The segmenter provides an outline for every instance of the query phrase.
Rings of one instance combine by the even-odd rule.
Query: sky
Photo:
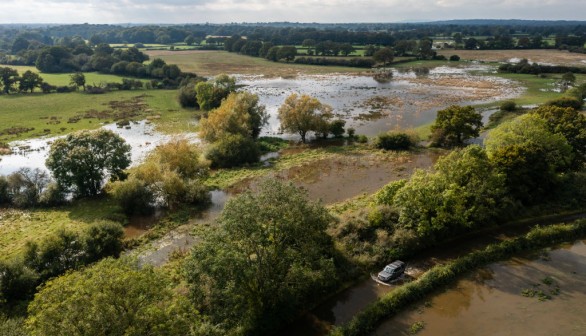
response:
[[[188,23],[271,22],[277,21],[338,23],[343,22],[396,22],[429,21],[456,19],[524,19],[547,20],[586,20],[586,0],[580,0],[166,0],[0,0],[0,24],[21,23],[169,23],[177,24]]]

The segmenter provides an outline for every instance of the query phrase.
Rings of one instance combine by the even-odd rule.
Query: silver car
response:
[[[385,267],[382,271],[378,273],[378,279],[382,281],[387,282],[397,278],[401,276],[404,272],[406,267],[405,263],[399,260],[397,260],[386,266]]]

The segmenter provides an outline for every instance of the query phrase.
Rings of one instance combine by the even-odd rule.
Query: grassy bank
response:
[[[446,285],[452,283],[461,276],[479,267],[498,261],[510,258],[518,253],[543,248],[563,242],[575,240],[586,235],[586,220],[579,220],[569,224],[562,224],[545,227],[536,227],[524,236],[488,246],[484,249],[464,256],[444,265],[439,265],[432,268],[416,280],[390,292],[359,313],[347,324],[334,330],[331,335],[365,335],[375,330],[382,321],[393,316],[413,303],[423,298]]]

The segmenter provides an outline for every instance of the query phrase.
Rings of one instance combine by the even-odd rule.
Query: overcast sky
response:
[[[586,20],[586,0],[166,0],[33,0],[0,0],[0,23],[198,23],[261,22],[281,21],[302,22],[383,22],[428,21],[454,19],[536,19],[559,20]]]

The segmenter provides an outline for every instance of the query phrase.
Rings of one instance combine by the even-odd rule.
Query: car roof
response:
[[[396,268],[401,267],[405,265],[405,263],[399,260],[397,260],[393,262],[392,263],[387,265],[387,267],[389,267]]]

